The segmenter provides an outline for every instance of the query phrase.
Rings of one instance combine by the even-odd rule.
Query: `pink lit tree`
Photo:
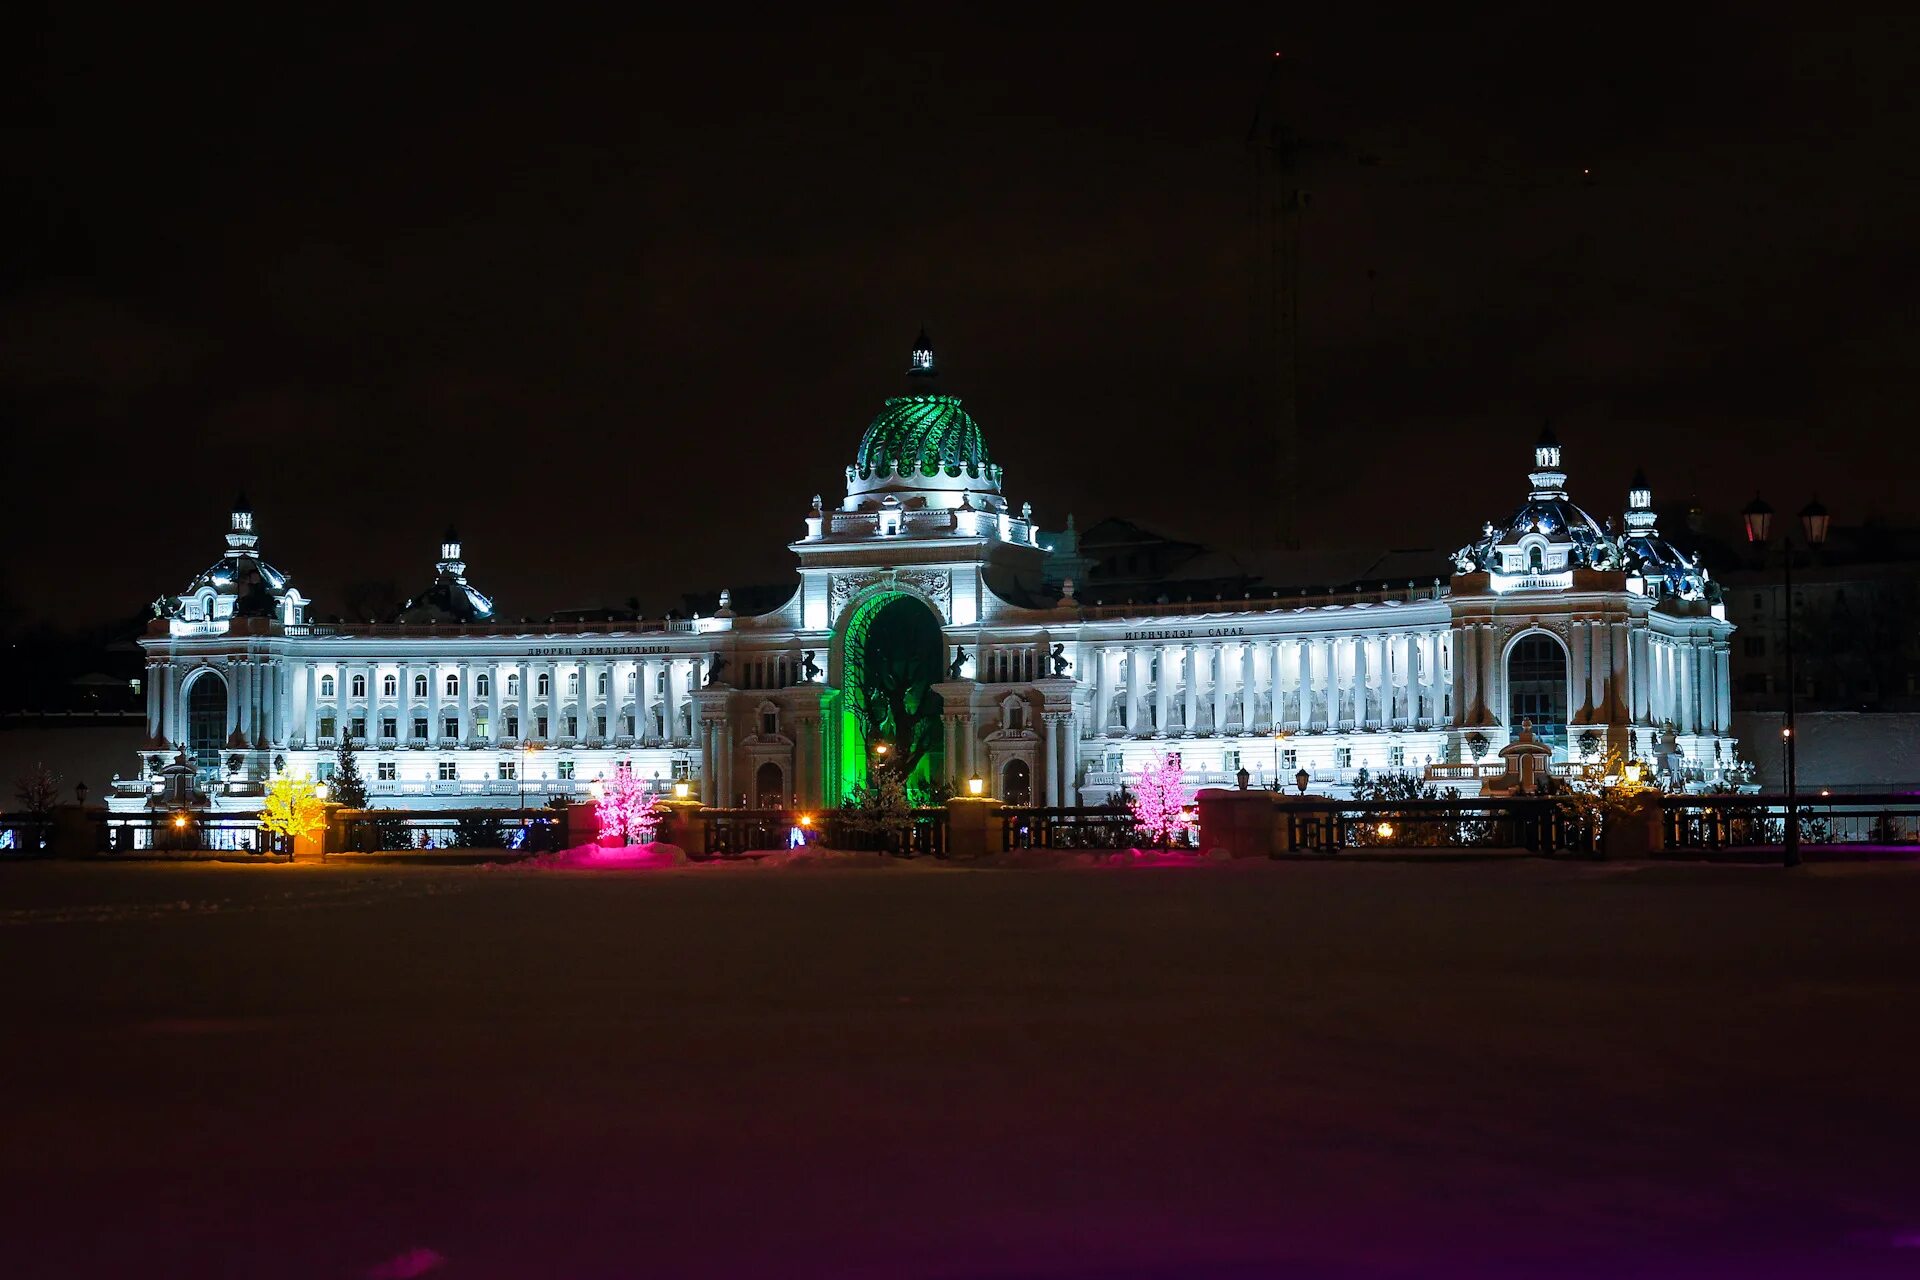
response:
[[[1184,794],[1181,762],[1177,754],[1169,753],[1157,764],[1151,765],[1142,772],[1131,800],[1132,812],[1136,823],[1156,848],[1168,848],[1172,842],[1172,836],[1185,822],[1183,814]]]
[[[635,778],[630,766],[620,765],[611,780],[604,783],[595,809],[602,835],[615,835],[622,845],[651,843],[661,818],[656,798],[643,782]]]

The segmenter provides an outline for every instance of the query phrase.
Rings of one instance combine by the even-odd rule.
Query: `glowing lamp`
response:
[[[1395,829],[1392,823],[1388,822],[1383,822],[1378,825],[1378,834],[1383,838],[1390,838],[1394,835]]]
[[[1642,775],[1642,766],[1637,762],[1630,762],[1625,767],[1625,775],[1628,785],[1638,785]]]
[[[801,827],[811,827],[813,820],[812,814],[802,814],[799,820]]]
[[[888,754],[889,750],[889,745],[883,742],[876,745],[874,749],[877,755],[884,756]]]
[[[323,802],[327,801],[330,797],[330,788],[326,783],[322,783],[315,787],[315,795],[317,799]]]
[[[1799,514],[1804,536],[1809,545],[1816,546],[1823,544],[1826,540],[1830,523],[1830,516],[1826,508],[1817,499],[1808,503]]]
[[[966,783],[968,794],[974,797],[983,796],[985,784],[983,777],[976,775],[968,778]]]
[[[184,829],[188,823],[188,818],[184,815],[177,815],[172,821],[172,825],[178,829]]]
[[[1742,511],[1747,539],[1752,543],[1765,543],[1770,535],[1773,508],[1761,498],[1757,496]]]
[[[588,790],[590,795],[596,800],[601,799],[603,792],[603,786],[601,780],[596,778],[589,783]]]
[[[675,800],[683,801],[688,799],[690,794],[690,784],[683,780],[678,780],[673,783],[672,793]]]

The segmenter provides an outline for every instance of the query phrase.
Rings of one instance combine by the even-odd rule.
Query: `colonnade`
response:
[[[1450,712],[1452,685],[1449,634],[1436,628],[1359,634],[1094,642],[1084,646],[1094,688],[1093,712],[1085,727],[1091,736],[1224,733],[1369,729],[1413,729],[1443,725]]]

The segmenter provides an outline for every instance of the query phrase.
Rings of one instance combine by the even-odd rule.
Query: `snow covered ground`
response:
[[[1911,1276],[1920,1271],[1920,867],[1870,864],[1802,868],[1545,864],[1257,864],[997,870],[814,863],[559,872],[510,868],[28,864],[0,866],[0,1275],[309,1277],[922,1276],[1029,1278]]]

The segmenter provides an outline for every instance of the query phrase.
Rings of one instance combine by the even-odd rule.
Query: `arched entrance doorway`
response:
[[[212,671],[203,671],[194,679],[187,692],[187,748],[197,776],[203,779],[218,779],[221,775],[221,756],[227,741],[227,691],[224,681]]]
[[[1008,805],[1024,806],[1031,803],[1031,773],[1026,761],[1016,759],[1008,761],[1002,771],[1001,800]]]
[[[769,761],[760,765],[755,776],[755,807],[761,809],[778,809],[786,807],[782,768],[776,763]]]
[[[884,767],[902,778],[916,799],[926,799],[932,786],[944,779],[942,701],[931,685],[944,678],[944,643],[939,615],[921,598],[896,591],[869,597],[849,609],[840,645],[837,792],[829,802],[846,803],[878,767]]]
[[[1507,664],[1509,731],[1517,733],[1524,720],[1531,720],[1535,737],[1563,754],[1567,746],[1568,694],[1568,665],[1565,651],[1554,637],[1539,631],[1523,635],[1509,650]]]

